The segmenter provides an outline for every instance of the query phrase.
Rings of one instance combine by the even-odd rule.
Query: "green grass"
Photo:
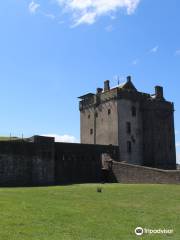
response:
[[[86,240],[118,240],[149,239],[158,240],[165,239],[180,240],[180,186],[176,185],[143,185],[109,184],[100,185],[98,184],[84,184],[82,185],[77,185],[50,187],[26,188],[0,188],[0,239],[5,240]],[[138,226],[154,229],[163,228],[174,229],[174,234],[170,235],[146,235],[139,237],[134,234],[134,229]],[[98,186],[102,186],[102,194],[96,191]]]
[[[19,140],[19,138],[17,137],[12,137],[8,136],[10,137],[4,136],[0,136],[0,141],[6,141],[15,140]]]

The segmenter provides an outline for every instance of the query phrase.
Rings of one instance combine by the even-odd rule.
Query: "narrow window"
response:
[[[90,129],[90,135],[94,134],[93,133],[93,129]]]
[[[88,119],[90,119],[90,113],[88,116]]]
[[[131,136],[131,139],[134,144],[136,141],[137,140],[133,137],[135,136]]]
[[[130,122],[126,122],[126,131],[129,135],[131,132],[131,123]]]
[[[108,115],[112,114],[111,113],[111,109],[108,109]]]
[[[134,105],[131,110],[132,112],[132,116],[134,116],[135,118],[136,114],[136,107]]]
[[[133,152],[132,151],[131,141],[127,141],[127,152],[129,153]]]
[[[97,119],[98,117],[98,113],[96,111],[95,116]]]

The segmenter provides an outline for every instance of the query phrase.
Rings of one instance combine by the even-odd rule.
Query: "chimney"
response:
[[[109,80],[105,80],[107,81],[104,81],[104,91],[109,91],[110,89]]]
[[[127,76],[127,82],[131,82],[131,76]]]
[[[98,94],[102,93],[103,89],[101,88],[97,88],[96,91],[97,95]]]
[[[163,92],[163,87],[159,86],[155,86],[155,95],[157,99],[164,99]]]

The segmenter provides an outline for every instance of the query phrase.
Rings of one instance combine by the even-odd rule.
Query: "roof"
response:
[[[131,80],[131,78],[129,75],[127,78],[127,81],[121,84],[110,89],[108,90],[111,91],[117,89],[123,89],[137,92],[137,90]],[[95,96],[95,94],[93,93],[88,93],[79,97],[78,98],[82,100],[86,100],[91,98]],[[104,93],[109,91],[104,91],[104,90],[100,93]],[[108,81],[107,79],[106,81]]]
[[[119,85],[115,86],[109,90],[117,89],[115,88],[121,89],[125,89],[130,90],[137,91],[137,90],[131,80],[130,79],[126,81],[127,82],[122,83]]]
[[[77,98],[82,99],[86,99],[95,95],[96,94],[90,93],[83,95]]]
[[[128,80],[128,81],[118,86],[120,88],[124,89],[137,91],[137,90],[134,85],[131,81],[132,80]]]

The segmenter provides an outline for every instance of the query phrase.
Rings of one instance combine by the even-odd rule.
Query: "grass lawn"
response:
[[[8,141],[12,140],[10,141],[14,140],[18,140],[21,139],[17,137],[13,137],[7,136],[9,137],[4,136],[0,136],[0,141]]]
[[[86,240],[118,240],[149,239],[158,240],[165,239],[180,240],[180,186],[176,185],[146,185],[106,184],[102,185],[98,184],[83,184],[81,185],[76,185],[49,187],[25,188],[0,188],[0,239],[5,240]],[[134,235],[134,229],[138,226],[154,229],[174,229],[174,233],[170,235],[144,235],[141,237]],[[98,186],[102,186],[102,194],[96,191]]]

